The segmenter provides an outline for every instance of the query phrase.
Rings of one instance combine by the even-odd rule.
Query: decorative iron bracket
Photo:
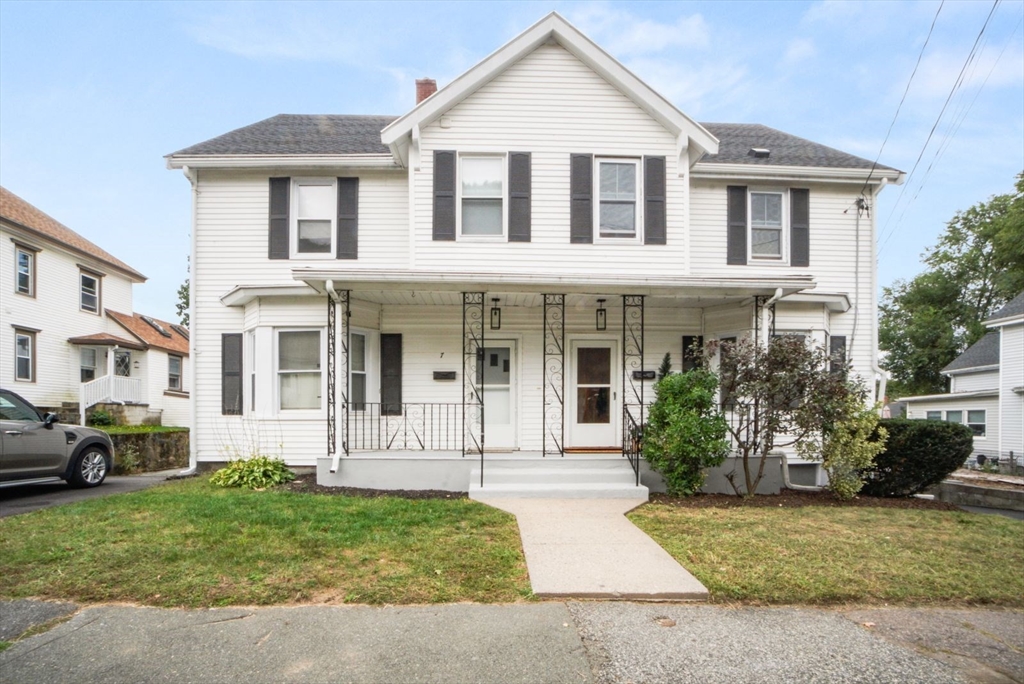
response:
[[[543,357],[543,435],[542,456],[553,455],[564,456],[564,380],[565,358],[565,294],[545,294],[543,316],[544,320]]]
[[[463,425],[463,455],[479,455],[481,462],[481,486],[483,477],[484,423],[484,412],[482,358],[484,347],[484,308],[485,292],[463,292],[463,392],[462,403]]]

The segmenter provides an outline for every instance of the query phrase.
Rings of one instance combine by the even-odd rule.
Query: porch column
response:
[[[337,472],[341,454],[349,454],[349,408],[348,404],[349,388],[349,346],[350,290],[337,291],[337,300],[328,295],[327,366],[328,450],[332,459],[331,472]],[[341,434],[340,445],[338,439],[339,425]]]
[[[484,407],[482,369],[481,365],[484,346],[484,310],[485,292],[463,292],[463,334],[462,338],[463,358],[462,430],[463,434],[462,447],[463,456],[472,455],[479,455],[481,462],[481,485],[482,481],[484,438]]]
[[[754,333],[755,342],[763,346],[767,345],[771,338],[775,333],[775,302],[767,306],[767,302],[773,298],[765,295],[759,295],[754,298]]]
[[[644,368],[644,311],[645,297],[641,295],[623,295],[623,338],[622,347],[623,391],[622,449],[634,470],[637,485],[639,485],[639,461],[642,450],[642,431],[645,420],[644,383],[642,376]]]
[[[543,456],[552,455],[564,456],[564,397],[565,311],[565,294],[545,294],[543,314],[544,320],[543,357]]]

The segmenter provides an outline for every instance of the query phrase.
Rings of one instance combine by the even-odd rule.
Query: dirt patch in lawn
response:
[[[372,498],[390,497],[408,499],[464,499],[468,497],[468,493],[439,490],[384,490],[320,485],[316,481],[316,474],[299,475],[291,482],[277,486],[277,490],[312,494]]]
[[[838,500],[829,492],[808,492],[784,491],[776,495],[762,495],[746,498],[721,494],[698,494],[688,497],[676,497],[665,494],[650,494],[650,503],[684,508],[774,508],[833,507],[838,508],[861,507],[960,511],[959,507],[950,503],[913,497],[905,498],[888,498],[859,496],[847,501]]]

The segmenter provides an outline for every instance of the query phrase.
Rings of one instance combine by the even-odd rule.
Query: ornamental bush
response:
[[[705,369],[696,369],[683,373],[669,374],[655,385],[656,400],[651,407],[643,435],[643,454],[652,467],[664,477],[668,492],[677,496],[694,494],[704,484],[706,468],[721,465],[729,451],[726,420],[718,410],[715,395],[718,383],[716,376]]]
[[[940,482],[965,463],[973,448],[973,434],[970,428],[962,424],[945,422],[901,419],[886,419],[879,421],[879,427],[884,429],[887,434],[884,451],[876,456],[873,467],[863,470],[864,481],[863,494],[884,497],[907,497],[918,493]]]
[[[210,479],[211,484],[222,487],[238,487],[259,490],[294,480],[295,474],[287,467],[282,459],[258,455],[248,458],[230,460],[228,465],[214,473]]]

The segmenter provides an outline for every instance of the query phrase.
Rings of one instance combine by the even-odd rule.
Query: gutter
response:
[[[195,328],[196,318],[196,296],[191,284],[196,266],[197,240],[196,232],[197,222],[198,171],[184,165],[181,170],[190,183],[192,192],[192,214],[190,244],[189,303],[189,375],[190,389],[189,406],[190,412],[189,467],[179,473],[180,477],[196,474],[198,463],[198,449],[196,437],[197,416],[196,377],[197,356]]]

